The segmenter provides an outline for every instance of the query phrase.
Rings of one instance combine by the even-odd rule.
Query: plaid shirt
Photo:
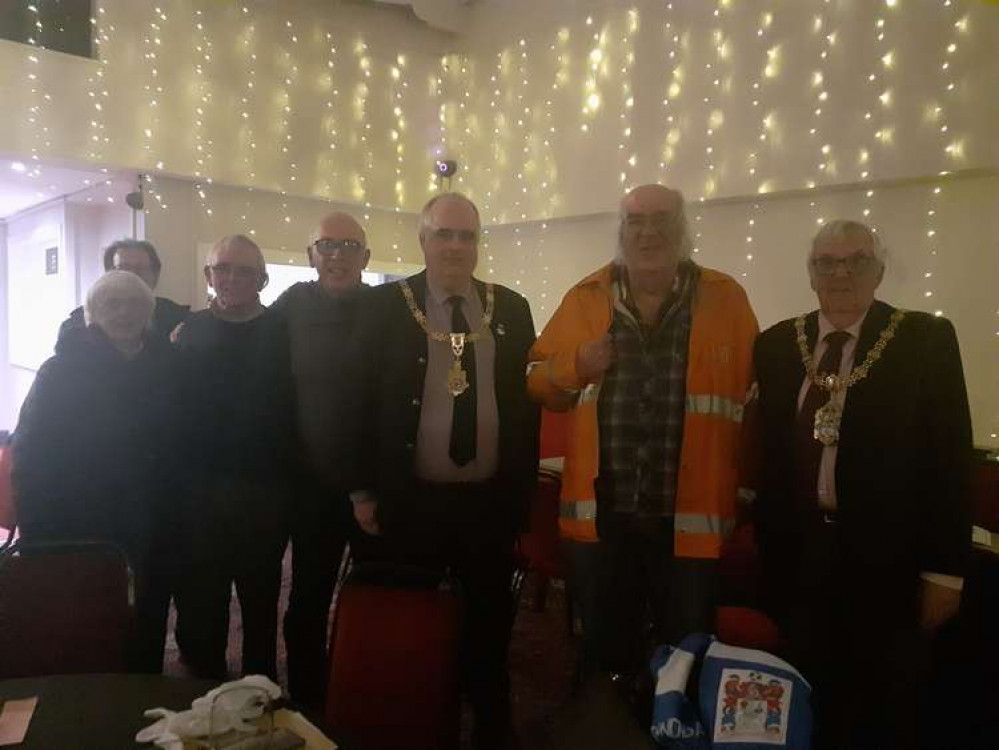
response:
[[[610,330],[616,350],[616,363],[605,374],[598,397],[598,418],[600,451],[599,500],[613,510],[643,517],[670,516],[674,511],[678,467],[683,429],[688,348],[691,324],[691,301],[700,271],[693,262],[684,262],[680,267],[674,292],[656,325],[644,326],[630,299],[626,281],[618,270],[614,284],[615,310]]]

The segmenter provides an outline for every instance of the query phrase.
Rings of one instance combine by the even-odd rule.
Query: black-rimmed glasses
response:
[[[360,254],[367,248],[362,241],[350,239],[341,239],[320,238],[310,246],[318,253],[325,256],[333,256],[338,254],[342,256],[352,257]]]
[[[819,276],[834,276],[841,265],[849,275],[861,275],[866,273],[875,265],[876,261],[874,257],[863,251],[858,251],[848,256],[839,258],[829,255],[816,256],[811,259],[811,266]]]

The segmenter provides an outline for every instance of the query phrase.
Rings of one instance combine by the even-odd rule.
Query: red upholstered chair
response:
[[[999,457],[983,452],[977,458],[973,480],[973,515],[974,523],[995,533],[999,533]]]
[[[131,624],[131,574],[124,554],[112,545],[100,543],[39,543],[27,545],[19,541],[0,557],[0,679],[67,673],[123,672],[126,668],[126,645]]]
[[[552,579],[565,579],[567,567],[562,550],[558,526],[559,502],[561,484],[560,473],[541,469],[538,475],[537,490],[532,500],[530,512],[530,527],[519,539],[520,564],[537,577],[535,607],[539,612],[544,610],[547,593]]]
[[[349,582],[342,587],[337,601],[330,652],[331,666],[325,716],[327,723],[366,750],[458,750],[460,719],[460,684],[458,654],[460,619],[458,597],[449,590],[393,587]]]

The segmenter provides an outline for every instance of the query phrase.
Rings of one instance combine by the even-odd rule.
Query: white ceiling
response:
[[[124,194],[132,189],[133,180],[121,175],[95,170],[83,170],[38,162],[0,157],[0,219],[4,219],[33,206],[67,195],[70,201],[84,203],[115,202],[123,199]]]
[[[455,33],[460,33],[465,29],[470,6],[473,0],[374,0],[383,4],[409,6],[417,17],[432,27]]]

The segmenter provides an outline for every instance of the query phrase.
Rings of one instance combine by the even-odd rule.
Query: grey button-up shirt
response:
[[[479,331],[483,316],[482,302],[471,283],[460,296],[464,299],[462,309],[472,333],[480,332],[483,337],[474,342],[476,368],[477,426],[476,457],[464,466],[457,466],[449,456],[454,400],[447,388],[447,373],[454,359],[449,341],[435,341],[428,338],[428,359],[420,415],[414,463],[416,476],[427,481],[444,483],[481,481],[491,478],[498,468],[498,413],[495,391],[495,342],[489,329]],[[425,311],[429,330],[447,333],[451,331],[451,307],[446,300],[453,295],[435,287],[428,278]]]

